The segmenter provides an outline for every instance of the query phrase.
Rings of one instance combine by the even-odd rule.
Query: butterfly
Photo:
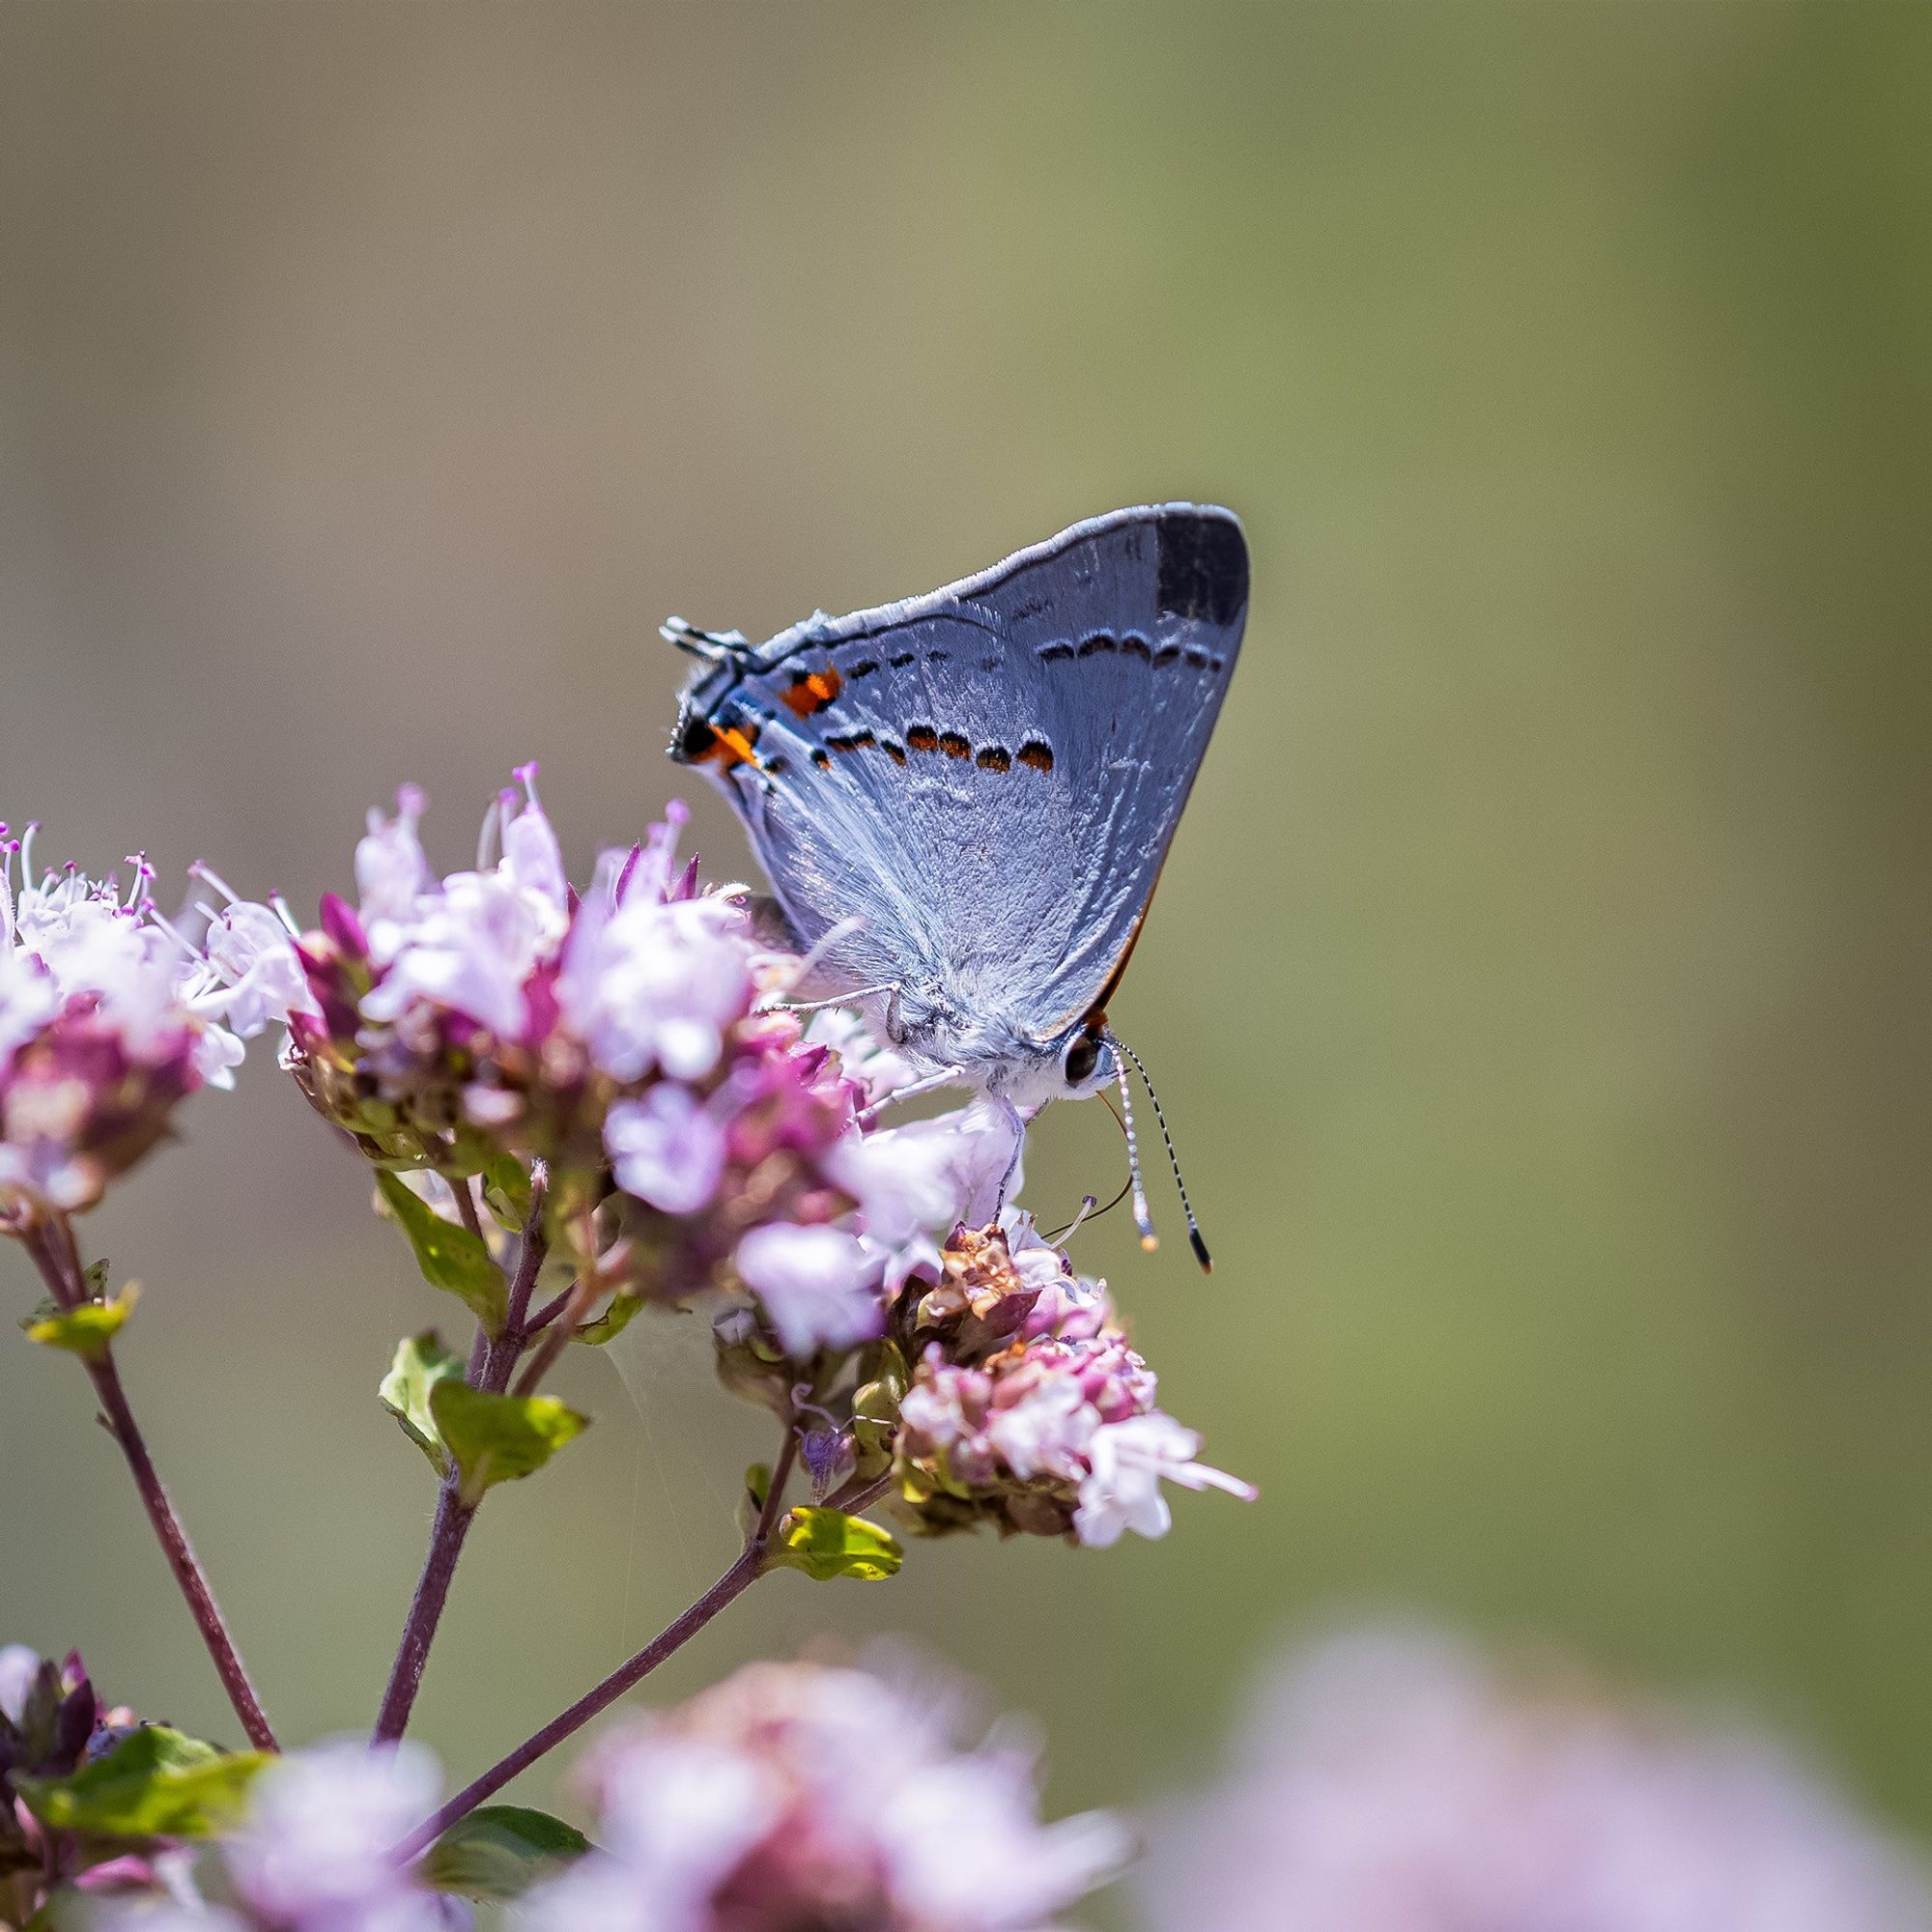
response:
[[[834,619],[820,612],[760,645],[670,620],[664,635],[700,659],[683,694],[670,755],[714,780],[736,810],[770,879],[786,946],[812,960],[815,985],[861,1009],[931,1085],[968,1084],[1023,1114],[1124,1080],[1106,1009],[1121,982],[1236,662],[1250,588],[1241,524],[1227,509],[1176,503],[1124,509],[1078,524],[980,574],[924,596]]]

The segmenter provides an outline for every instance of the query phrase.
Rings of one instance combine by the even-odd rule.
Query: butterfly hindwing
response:
[[[838,619],[815,618],[714,668],[690,692],[675,753],[711,769],[737,806],[798,936],[809,946],[844,919],[863,922],[828,957],[846,984],[934,984],[963,1012],[1003,1012],[1037,1039],[1051,1038],[1090,1010],[1114,979],[1137,929],[1232,674],[1247,603],[1247,557],[1237,520],[1224,510],[1170,505],[1122,511],[1076,526],[978,577],[924,597]]]

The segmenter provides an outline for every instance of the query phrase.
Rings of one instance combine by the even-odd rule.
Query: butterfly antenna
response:
[[[1126,1136],[1129,1164],[1132,1212],[1143,1250],[1151,1252],[1158,1247],[1158,1237],[1153,1226],[1144,1185],[1125,1064],[1117,1062],[1118,1083],[1122,1111],[1122,1123]]]
[[[1212,1261],[1189,1200],[1178,1155],[1156,1094],[1144,1064],[1133,1050],[1110,1031],[1105,1037],[1108,1042],[1133,1063],[1147,1091],[1170,1162],[1188,1228],[1191,1248],[1204,1273],[1212,1273]],[[1124,1073],[1122,1069],[1122,1088],[1123,1098],[1126,1091]]]

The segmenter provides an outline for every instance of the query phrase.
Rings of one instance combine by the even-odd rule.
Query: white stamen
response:
[[[485,811],[479,831],[476,864],[476,870],[480,873],[491,871],[495,866],[497,840],[502,813],[502,799],[500,793],[492,798]]]
[[[236,903],[240,896],[224,880],[203,862],[197,860],[187,867],[189,874],[212,886],[227,903]],[[216,916],[211,913],[210,918]]]

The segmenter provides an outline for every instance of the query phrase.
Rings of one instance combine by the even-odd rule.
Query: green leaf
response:
[[[889,1577],[900,1569],[904,1554],[895,1536],[868,1520],[827,1508],[803,1506],[790,1510],[778,1526],[779,1543],[767,1558],[772,1565],[796,1568],[818,1581],[846,1577],[871,1581]]]
[[[490,1157],[482,1169],[484,1201],[495,1218],[509,1232],[519,1232],[527,1224],[532,1201],[532,1186],[529,1174],[518,1159],[500,1151]]]
[[[458,1469],[460,1499],[474,1508],[488,1489],[500,1482],[526,1477],[547,1463],[554,1452],[588,1427],[588,1418],[553,1398],[499,1395],[472,1389],[460,1379],[446,1378],[434,1383],[429,1392],[430,1414]]]
[[[376,1179],[383,1201],[411,1242],[424,1278],[433,1286],[458,1295],[476,1314],[491,1337],[500,1333],[506,1314],[507,1286],[484,1240],[465,1227],[441,1218],[394,1173],[378,1169]]]
[[[103,1755],[64,1779],[13,1776],[14,1787],[37,1817],[50,1829],[122,1837],[204,1837],[232,1827],[243,1809],[248,1786],[270,1757],[260,1752],[228,1753],[164,1726],[140,1726]]]
[[[391,1367],[379,1387],[379,1398],[441,1476],[447,1473],[450,1456],[438,1429],[431,1407],[431,1396],[438,1382],[465,1375],[465,1363],[442,1347],[437,1331],[431,1328],[399,1343]]]
[[[643,1296],[627,1293],[618,1293],[612,1296],[603,1313],[595,1320],[581,1326],[573,1339],[593,1346],[602,1346],[620,1333],[645,1304]]]
[[[852,1433],[861,1471],[868,1476],[881,1471],[889,1464],[898,1428],[900,1406],[911,1379],[900,1350],[889,1341],[879,1347],[877,1368],[873,1378],[854,1390]]]
[[[749,1540],[754,1534],[770,1491],[772,1472],[768,1465],[760,1463],[749,1465],[745,1473],[745,1486],[740,1495],[735,1513],[735,1522],[742,1536]]]
[[[22,1324],[29,1339],[43,1345],[70,1350],[93,1362],[105,1358],[111,1341],[130,1316],[140,1293],[139,1283],[130,1282],[112,1298],[83,1301],[69,1309],[40,1310]]]
[[[512,1805],[484,1806],[456,1821],[431,1846],[418,1868],[418,1877],[432,1889],[488,1902],[510,1902],[590,1850],[588,1839],[574,1827],[542,1811]]]

